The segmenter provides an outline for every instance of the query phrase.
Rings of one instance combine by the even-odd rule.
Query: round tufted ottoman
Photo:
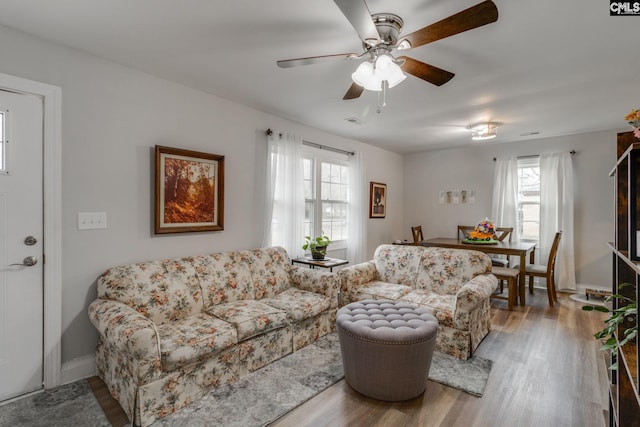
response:
[[[409,303],[381,300],[366,300],[352,303],[340,309],[337,314],[337,324],[346,381],[354,389],[364,395],[384,401],[400,401],[414,398],[424,392],[437,334],[438,322],[429,310]]]

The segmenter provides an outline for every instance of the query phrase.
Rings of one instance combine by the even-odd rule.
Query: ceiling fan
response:
[[[353,53],[308,57],[277,61],[277,65],[282,68],[321,63],[336,60],[364,60],[352,76],[354,82],[343,97],[345,100],[358,98],[364,90],[383,91],[401,82],[407,73],[438,86],[447,83],[455,74],[406,56],[393,57],[393,52],[411,49],[497,21],[499,12],[493,1],[487,0],[407,35],[399,38],[404,23],[401,17],[388,13],[371,14],[364,0],[333,0],[354,28],[362,41],[364,50],[361,54]]]

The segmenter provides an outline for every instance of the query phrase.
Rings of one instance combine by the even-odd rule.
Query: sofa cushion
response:
[[[355,293],[356,293],[355,297],[357,300],[370,299],[384,299],[397,300],[414,289],[410,286],[380,281],[372,281],[356,288]]]
[[[245,258],[233,252],[206,255],[194,257],[194,264],[197,276],[199,278],[203,296],[203,300],[205,311],[215,305],[241,300],[254,299],[253,285],[249,265]]]
[[[321,313],[329,308],[331,302],[330,298],[316,293],[295,288],[291,288],[272,298],[266,298],[259,301],[274,307],[283,310],[287,313],[287,317],[289,321],[294,322],[305,319],[311,318]]]
[[[474,277],[480,274],[489,273],[491,270],[491,260],[487,255],[479,251],[469,250],[437,248],[426,248],[419,267],[417,281],[415,285],[415,289],[426,289],[441,295],[455,295],[460,289],[463,286]]]
[[[282,327],[287,325],[287,315],[285,311],[270,306],[259,301],[251,300],[244,300],[218,305],[211,308],[209,313],[235,326],[238,336],[238,342],[264,332]]]
[[[430,291],[421,289],[417,289],[399,298],[400,301],[413,303],[422,306],[426,306],[432,310],[433,314],[439,321],[440,325],[444,326],[453,327],[453,319],[456,306],[456,295],[439,295]]]
[[[162,370],[170,371],[193,362],[206,359],[212,355],[232,346],[237,343],[237,334],[234,326],[224,321],[204,313],[191,316],[159,325],[158,330],[160,342]]]
[[[290,277],[291,262],[285,249],[281,247],[269,247],[240,252],[240,256],[244,257],[249,263],[252,275],[255,299],[270,298],[275,296],[293,286]]]
[[[182,258],[153,261],[114,267],[102,274],[97,283],[98,297],[122,302],[136,310],[158,325],[167,322],[182,319],[201,312],[203,307],[202,294],[193,264],[193,258]]]
[[[385,282],[394,283],[411,286],[415,286],[418,273],[418,268],[422,254],[425,249],[424,247],[403,245],[380,245],[376,250],[374,256],[374,260],[378,275],[377,279]]]

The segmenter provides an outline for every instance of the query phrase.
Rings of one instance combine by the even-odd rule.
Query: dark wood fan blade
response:
[[[485,25],[497,21],[498,17],[498,11],[496,5],[490,0],[485,1],[412,33],[403,38],[411,44],[410,48],[414,48],[429,43]]]
[[[344,96],[343,99],[344,100],[356,99],[356,98],[360,97],[364,90],[364,87],[360,86],[355,83],[353,83],[348,90]]]
[[[371,14],[364,0],[333,0],[357,32],[362,41],[370,45],[375,45],[380,42],[380,36],[376,27],[372,19]]]
[[[401,60],[405,60],[404,64],[401,67],[403,71],[412,75],[435,85],[440,86],[446,83],[453,78],[455,74],[428,64],[422,62],[406,56],[403,56],[396,59]]]
[[[347,54],[341,54],[329,55],[310,57],[300,58],[285,60],[281,60],[277,61],[277,65],[281,68],[289,68],[298,66],[315,64],[320,63],[335,61],[336,60],[347,59],[351,57],[357,57],[357,54],[353,53],[349,53]]]

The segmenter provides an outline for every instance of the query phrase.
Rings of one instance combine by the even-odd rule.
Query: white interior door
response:
[[[0,170],[0,401],[43,388],[43,183],[43,100],[37,96],[0,91],[0,135],[2,140]]]

